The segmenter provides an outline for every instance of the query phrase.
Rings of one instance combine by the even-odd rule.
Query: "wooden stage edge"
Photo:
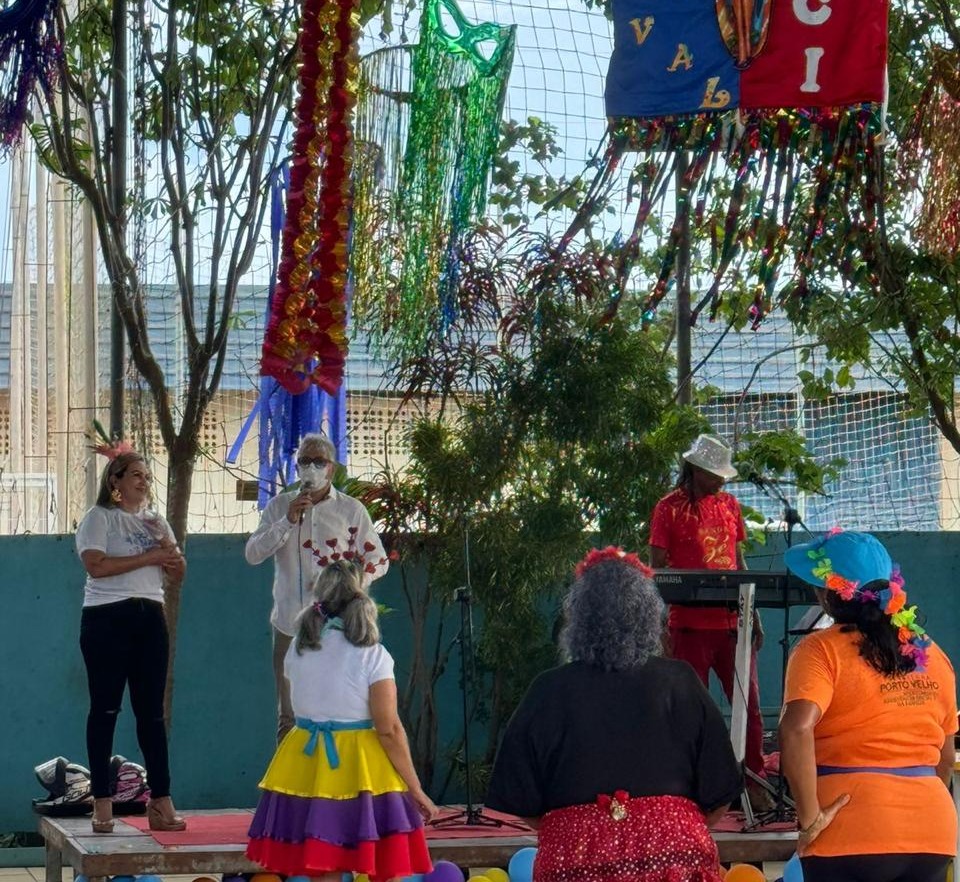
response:
[[[157,843],[152,836],[118,820],[113,835],[92,834],[89,817],[69,818],[40,817],[38,829],[46,844],[46,882],[63,882],[62,872],[65,865],[90,879],[122,875],[206,875],[220,873],[249,873],[262,869],[245,858],[243,844],[164,846]],[[533,834],[491,838],[460,838],[448,840],[428,840],[432,859],[450,861],[462,867],[507,867],[511,857],[520,848],[537,845]],[[760,863],[766,861],[787,861],[795,851],[797,832],[766,832],[744,833],[717,832],[713,834],[717,843],[721,862]],[[246,813],[250,810],[222,810],[215,812],[183,812],[187,816],[205,814]]]

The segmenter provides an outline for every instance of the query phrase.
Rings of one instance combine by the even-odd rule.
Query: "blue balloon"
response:
[[[82,874],[76,874],[74,877],[74,882],[89,882],[88,877]]]
[[[119,875],[112,877],[112,882],[135,882],[135,877],[131,875]]]
[[[803,882],[803,874],[802,865],[798,855],[794,854],[785,865],[783,871],[783,882]]]
[[[508,867],[508,874],[510,878],[510,882],[532,882],[533,870],[534,861],[538,850],[534,847],[525,847],[516,852],[510,859]]]
[[[287,877],[287,882],[310,882],[310,877],[305,876],[301,875],[291,876]],[[352,874],[351,879],[352,881]]]
[[[341,882],[353,882],[353,874],[351,873],[344,872],[341,878]]]
[[[144,875],[138,875],[136,878],[136,882],[163,882],[160,876],[154,875],[150,875],[146,874]]]
[[[425,876],[424,874],[415,874],[405,877],[400,877],[406,882],[424,882]]]

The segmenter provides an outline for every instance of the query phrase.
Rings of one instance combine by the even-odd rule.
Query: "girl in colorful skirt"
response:
[[[300,613],[297,633],[284,662],[297,724],[282,741],[260,785],[263,792],[249,832],[248,857],[272,872],[338,880],[343,871],[367,874],[373,882],[429,872],[432,868],[423,831],[423,821],[436,815],[437,809],[420,785],[398,713],[393,659],[380,643],[376,604],[363,590],[360,566],[342,559],[326,566],[314,585],[314,602]]]

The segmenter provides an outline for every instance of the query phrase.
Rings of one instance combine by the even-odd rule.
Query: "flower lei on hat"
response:
[[[601,549],[591,549],[575,567],[575,577],[579,578],[590,568],[608,560],[615,560],[638,570],[649,579],[653,576],[653,570],[648,566],[633,552],[627,552],[621,547],[611,545]]]
[[[819,547],[808,550],[806,555],[816,563],[811,571],[814,576],[822,580],[826,589],[833,591],[844,601],[859,599],[862,603],[875,602],[891,620],[891,625],[896,629],[901,655],[914,659],[916,672],[925,672],[928,660],[928,649],[932,642],[924,629],[917,621],[917,605],[906,607],[907,595],[904,589],[904,580],[897,565],[895,564],[887,587],[878,591],[862,589],[857,581],[852,581],[833,571],[832,564],[823,545],[829,537],[842,531],[835,527],[821,541]]]
[[[308,539],[303,542],[303,547],[310,550],[319,566],[324,567],[330,563],[341,559],[355,563],[365,573],[374,575],[377,567],[386,563],[388,558],[382,557],[377,560],[368,560],[367,555],[377,547],[369,541],[365,541],[362,549],[357,547],[357,526],[352,526],[348,529],[349,537],[346,548],[340,551],[338,538],[334,537],[325,540],[324,544],[325,548],[315,546],[312,540]]]

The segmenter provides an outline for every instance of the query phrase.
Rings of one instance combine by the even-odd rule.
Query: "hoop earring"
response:
[[[120,490],[116,487],[111,491],[110,496],[112,500],[115,504],[120,504],[123,498]]]

